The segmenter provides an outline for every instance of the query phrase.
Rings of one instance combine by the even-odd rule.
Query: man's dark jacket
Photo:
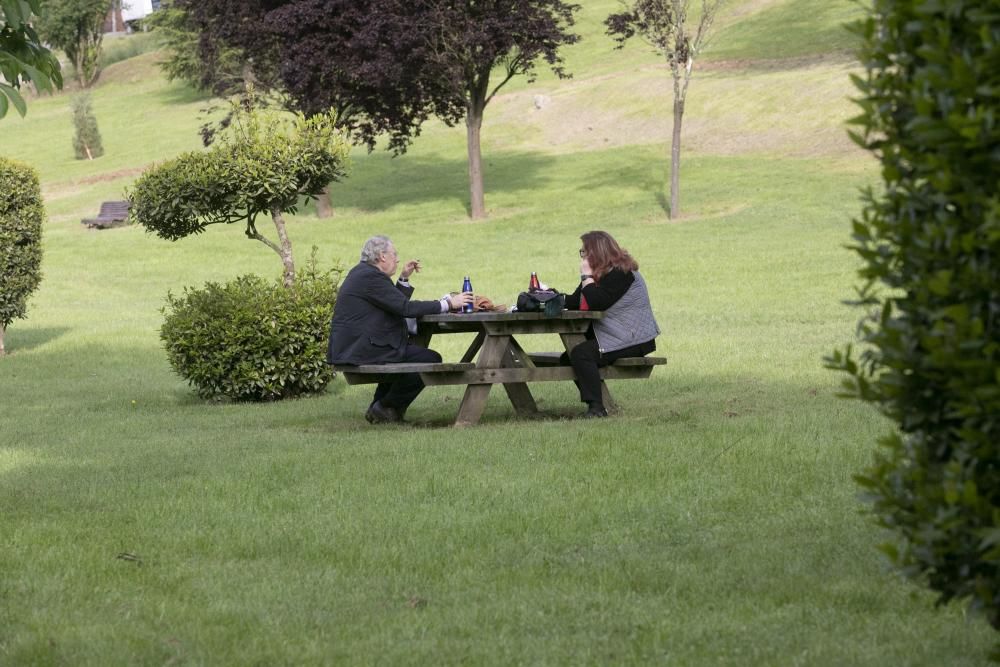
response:
[[[402,360],[408,337],[405,318],[441,313],[440,301],[421,301],[409,300],[414,288],[392,282],[390,277],[373,265],[362,262],[352,268],[339,288],[332,319],[327,359],[329,364],[370,364],[398,362]]]

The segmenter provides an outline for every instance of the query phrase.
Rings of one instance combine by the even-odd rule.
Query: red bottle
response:
[[[530,278],[529,287],[529,291],[533,291],[540,290],[540,283],[537,276],[535,272],[532,272]]]

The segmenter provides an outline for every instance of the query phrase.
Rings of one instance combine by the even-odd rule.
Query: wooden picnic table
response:
[[[460,405],[455,426],[475,425],[482,417],[492,385],[502,384],[518,416],[531,417],[539,411],[528,386],[529,382],[572,381],[576,378],[572,367],[559,365],[560,352],[527,353],[517,338],[535,334],[558,334],[567,352],[583,341],[591,323],[604,317],[601,311],[564,311],[558,316],[546,316],[542,313],[504,312],[449,313],[418,317],[418,331],[413,342],[428,348],[434,334],[476,333],[474,338],[459,363],[415,364],[402,363],[377,365],[335,366],[350,384],[376,383],[387,380],[394,374],[409,372],[419,373],[425,385],[467,385]],[[641,379],[650,377],[653,366],[665,364],[667,359],[660,357],[623,358],[601,369],[603,401],[606,407],[613,410],[616,406],[603,379]]]
[[[484,410],[493,384],[502,384],[518,416],[530,416],[537,413],[537,407],[527,383],[543,381],[572,381],[575,376],[571,367],[558,365],[558,353],[532,355],[526,352],[517,337],[536,334],[558,334],[566,352],[585,340],[585,335],[591,323],[604,317],[601,311],[567,311],[555,317],[548,317],[540,313],[510,312],[451,313],[425,316],[418,320],[418,343],[428,347],[433,335],[474,332],[476,336],[461,359],[461,363],[470,363],[479,355],[474,369],[460,371],[455,374],[429,374],[424,380],[426,384],[467,384],[455,425],[477,424]],[[649,375],[652,367],[644,366],[621,366],[607,373],[614,377]],[[615,405],[606,384],[602,379],[602,392],[605,404],[612,409]]]

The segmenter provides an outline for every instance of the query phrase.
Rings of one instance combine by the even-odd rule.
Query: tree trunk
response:
[[[468,162],[470,189],[470,214],[472,219],[482,219],[486,217],[480,139],[484,107],[473,101],[468,107],[467,125]]]
[[[4,342],[6,327],[0,324],[0,357],[6,356],[5,346],[5,342]]]
[[[670,203],[669,217],[674,220],[679,214],[679,192],[682,118],[684,111],[684,100],[675,98],[673,108],[673,125],[671,145]]]
[[[316,199],[316,214],[318,218],[326,218],[333,217],[334,213],[330,192],[330,187],[326,186]]]
[[[288,288],[293,286],[295,279],[295,271],[291,244],[287,234],[285,222],[280,209],[274,208],[271,211],[271,215],[278,234],[280,246],[278,252],[284,268],[283,275],[283,281],[284,287]]]

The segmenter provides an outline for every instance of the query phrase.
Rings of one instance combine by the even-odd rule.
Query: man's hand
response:
[[[473,294],[468,292],[464,292],[460,293],[452,293],[447,297],[451,310],[454,311],[460,310],[464,305],[474,303]]]
[[[420,259],[414,259],[406,262],[400,274],[400,279],[407,280],[412,273],[421,271]]]

